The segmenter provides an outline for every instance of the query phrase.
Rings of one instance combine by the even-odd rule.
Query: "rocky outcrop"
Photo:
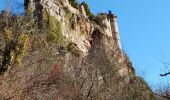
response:
[[[19,34],[15,35],[10,39],[6,40],[3,34],[1,41],[13,41],[17,44],[11,47],[13,48],[9,53],[9,63],[7,64],[10,68],[0,76],[0,99],[23,100],[37,100],[35,99],[44,100],[82,100],[127,100],[125,99],[132,100],[140,98],[142,100],[152,100],[154,97],[149,88],[142,79],[135,76],[135,71],[127,55],[123,53],[119,46],[117,41],[114,37],[113,27],[110,20],[106,14],[103,14],[96,16],[96,22],[90,21],[85,12],[83,6],[81,6],[81,12],[70,5],[67,0],[26,0],[25,6],[26,10],[34,16],[30,19],[35,19],[35,22],[27,24],[22,28],[12,32],[15,33],[20,32]],[[6,58],[4,54],[5,50],[4,48],[9,48],[7,44],[10,42],[5,42],[2,48],[2,59]],[[20,63],[16,63],[15,58],[20,58]],[[16,41],[16,37],[21,37],[22,35],[21,41]],[[29,32],[30,26],[34,31]],[[18,29],[18,25],[12,29]],[[29,45],[25,44],[28,39]],[[20,22],[25,20],[23,17]],[[24,49],[26,45],[29,48]],[[19,52],[20,49],[25,52]],[[36,27],[37,23],[40,27]],[[3,68],[3,63],[0,67]],[[136,88],[142,89],[140,91]],[[4,30],[2,33],[6,33]]]

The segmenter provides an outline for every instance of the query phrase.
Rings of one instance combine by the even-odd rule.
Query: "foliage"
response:
[[[102,22],[102,20],[106,19],[106,15],[102,13],[99,13],[95,18],[94,20],[96,24],[100,25],[104,27],[106,27]]]
[[[16,55],[12,55],[15,56],[13,58],[15,59],[15,63],[18,65],[20,65],[21,60],[23,55],[25,54],[28,49],[30,45],[30,37],[26,34],[21,34],[21,36],[20,34],[17,42],[17,45],[16,45],[14,53]]]
[[[7,70],[10,65],[11,67],[11,64],[18,66],[20,66],[22,57],[24,56],[29,47],[30,42],[29,40],[29,36],[26,34],[21,34],[19,35],[14,37],[10,40],[7,40],[6,46],[3,52],[3,56],[2,67],[0,68],[1,70],[1,74]]]
[[[81,52],[75,43],[71,42],[69,42],[67,46],[67,50],[76,55],[76,56],[80,56],[81,54]]]
[[[12,28],[11,27],[9,28],[5,27],[4,30],[3,34],[5,39],[6,40],[10,40],[12,35]]]
[[[118,77],[118,71],[115,67],[121,67],[117,60],[113,58],[114,56],[108,54],[105,47],[99,39],[97,35],[100,35],[99,31],[96,31],[96,35],[93,40],[91,49],[89,51],[87,56],[81,59],[81,52],[77,45],[71,41],[67,43],[67,50],[73,54],[73,55],[64,56],[60,54],[52,54],[59,51],[59,46],[54,45],[50,43],[46,42],[46,34],[48,41],[59,44],[63,43],[62,27],[60,22],[50,15],[47,12],[44,21],[45,26],[44,29],[38,30],[35,23],[33,18],[20,17],[16,17],[16,20],[14,21],[7,22],[8,24],[3,27],[3,36],[5,40],[5,46],[3,50],[3,59],[2,66],[0,66],[0,74],[2,74],[10,68],[8,67],[19,66],[21,61],[26,61],[23,63],[25,67],[21,69],[13,69],[1,82],[3,87],[0,88],[5,91],[0,91],[9,99],[26,99],[32,99],[30,100],[39,99],[49,99],[53,100],[55,99],[59,100],[62,99],[66,100],[70,99],[77,100],[131,100],[139,99],[149,94],[150,96],[150,91],[147,91],[148,87],[143,82],[143,80],[135,78],[127,78],[129,82],[123,81],[122,77]],[[27,52],[30,46],[31,42],[31,52],[29,49],[29,55],[24,60],[23,57]],[[68,15],[70,19],[74,18],[71,13]],[[32,51],[32,44],[36,49]],[[9,83],[4,84],[6,80]],[[1,21],[6,23],[7,20]],[[38,41],[37,45],[33,44]],[[34,35],[36,39],[32,39]],[[18,83],[15,86],[14,83]],[[144,100],[149,100],[147,99],[141,99]],[[14,79],[15,81],[10,81]]]
[[[82,5],[83,5],[87,15],[91,21],[92,20],[94,19],[94,15],[90,10],[89,6],[88,5],[84,0],[81,4]]]
[[[0,74],[2,74],[10,68],[8,67],[21,66],[21,62],[22,58],[26,55],[26,53],[30,46],[30,36],[33,31],[36,30],[36,25],[32,23],[32,18],[31,20],[29,16],[13,16],[9,14],[8,16],[0,18],[1,22],[0,27],[1,27],[2,37],[4,40],[4,49],[2,51],[2,64],[0,66]]]
[[[71,11],[67,8],[69,7],[64,7],[65,11],[66,11],[66,15],[68,18],[70,23],[70,27],[73,29],[75,29],[75,17],[73,13],[71,13]]]
[[[78,4],[77,0],[69,0],[69,3],[75,8],[79,8],[79,2]]]
[[[62,34],[62,30],[61,26],[62,28],[61,22],[57,20],[52,16],[50,16],[49,20],[48,18],[47,26],[47,30],[46,28],[47,32],[47,39],[48,41],[52,41],[58,44],[61,44],[62,45],[64,41],[63,39],[64,39],[63,35]]]
[[[72,14],[68,7],[64,7],[65,13],[66,11],[66,15],[70,20],[72,18]]]
[[[69,19],[69,21],[71,21],[75,18],[74,17],[72,13],[68,8],[69,7],[64,7],[65,11],[66,11],[66,15]]]

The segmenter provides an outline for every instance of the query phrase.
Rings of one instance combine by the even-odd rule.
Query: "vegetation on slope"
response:
[[[69,2],[73,7],[78,9],[79,7],[79,2],[78,4],[77,0],[69,0]]]
[[[76,1],[78,0],[69,0],[69,2],[74,8],[81,9],[79,8],[81,4],[82,5],[83,5],[85,9],[86,13],[90,20],[94,20],[94,14],[91,12],[89,7],[87,3],[84,1],[80,4]]]
[[[84,0],[81,4],[82,5],[83,5],[87,15],[88,16],[90,20],[94,20],[94,15],[90,10],[89,6],[88,5]]]
[[[64,99],[66,100],[71,98],[74,100],[91,100],[89,99],[96,100],[119,99],[123,100],[126,99],[131,100],[140,98],[143,99],[155,99],[147,86],[143,80],[142,81],[134,76],[124,77],[119,76],[118,72],[118,68],[124,66],[118,62],[118,59],[114,59],[114,51],[109,56],[106,50],[105,46],[102,42],[102,38],[105,39],[99,31],[95,31],[92,37],[93,39],[91,48],[86,58],[81,58],[81,53],[75,43],[69,42],[66,47],[60,47],[64,40],[62,33],[61,26],[61,22],[58,21],[52,16],[47,12],[44,16],[42,28],[40,30],[34,18],[26,15],[24,16],[10,16],[2,17],[2,21],[0,31],[4,34],[2,35],[4,42],[2,48],[1,47],[3,53],[2,58],[2,62],[0,66],[0,69],[6,69],[2,70],[1,74],[9,72],[4,78],[0,78],[1,82],[3,85],[2,93],[6,95],[0,97],[4,97],[3,99],[11,98],[16,99],[16,98],[25,99],[30,99],[34,100],[39,99]],[[18,68],[16,67],[18,62],[20,62],[22,67]],[[72,54],[62,51],[66,49]],[[127,83],[125,80],[126,78],[129,79]],[[86,7],[87,12],[89,11],[88,7]],[[28,53],[30,55],[24,55]]]

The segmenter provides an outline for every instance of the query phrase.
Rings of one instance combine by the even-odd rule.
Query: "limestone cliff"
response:
[[[8,17],[6,22],[1,22],[2,24],[0,32],[2,33],[1,44],[1,53],[0,57],[2,58],[0,67],[1,71],[0,84],[0,99],[21,100],[94,100],[152,100],[154,97],[151,91],[145,82],[140,78],[135,76],[135,71],[127,55],[122,51],[120,41],[116,19],[116,16],[110,12],[107,14],[98,14],[93,21],[89,19],[82,4],[79,9],[75,8],[66,0],[25,0],[26,15],[13,18]],[[5,19],[2,13],[1,19]],[[12,21],[16,22],[18,23],[9,23]]]

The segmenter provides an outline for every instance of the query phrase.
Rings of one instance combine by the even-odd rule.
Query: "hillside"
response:
[[[128,57],[129,56],[122,51],[119,34],[116,20],[117,16],[109,11],[109,13],[101,13],[94,17],[89,10],[88,6],[85,2],[80,5],[73,0],[37,0],[36,2],[33,0],[25,0],[25,16],[12,16],[9,12],[5,11],[1,12],[0,25],[0,75],[0,99],[5,100],[155,100],[155,97],[148,85],[142,78],[136,76],[132,63]]]

